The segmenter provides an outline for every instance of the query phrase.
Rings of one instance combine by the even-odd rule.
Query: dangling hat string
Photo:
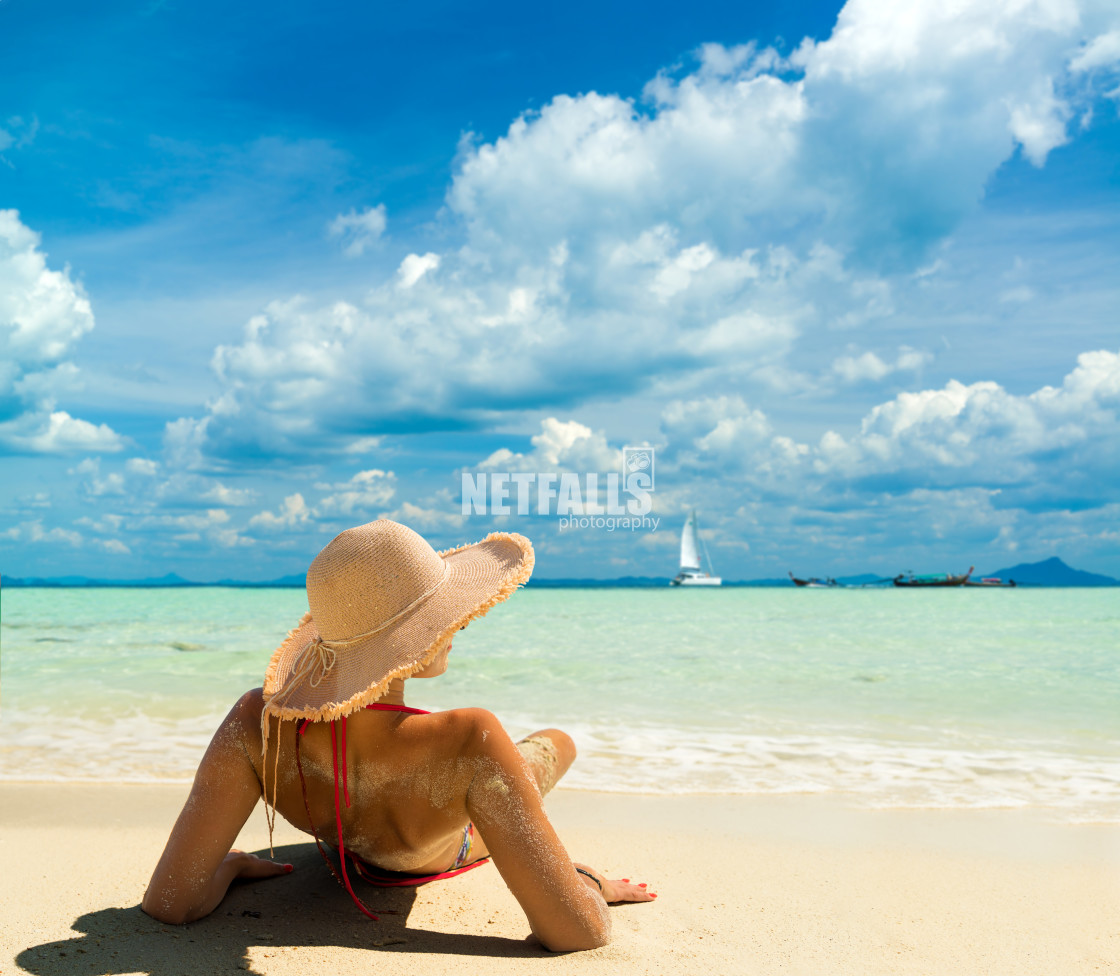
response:
[[[266,821],[269,829],[270,857],[273,853],[272,839],[276,814],[276,797],[278,786],[279,741],[274,762],[273,792],[270,812],[267,787],[267,760],[269,729],[269,711],[281,711],[285,702],[298,687],[306,680],[311,687],[317,687],[337,662],[336,647],[340,649],[365,641],[386,629],[420,605],[442,587],[450,575],[450,565],[445,562],[440,580],[401,610],[371,630],[352,637],[329,640],[318,636],[311,640],[300,654],[298,666],[283,686],[265,698],[261,716],[262,752],[262,794],[265,801]]]
[[[262,792],[265,802],[266,821],[268,825],[270,842],[270,856],[273,852],[272,837],[275,823],[278,782],[279,739],[274,762],[273,793],[270,811],[267,787],[267,760],[269,729],[269,710],[274,704],[281,708],[297,687],[307,678],[311,687],[317,687],[336,662],[337,656],[334,650],[326,646],[326,642],[318,638],[309,642],[299,659],[299,665],[285,686],[266,698],[261,717],[262,755]]]

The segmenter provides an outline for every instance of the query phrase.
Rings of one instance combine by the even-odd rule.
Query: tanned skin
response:
[[[544,812],[541,792],[561,777],[575,758],[575,746],[566,734],[553,728],[533,734],[551,742],[552,762],[536,766],[528,762],[492,713],[472,708],[418,715],[392,711],[359,711],[348,716],[346,751],[351,804],[341,815],[345,847],[376,867],[422,875],[443,872],[457,856],[467,822],[474,822],[476,834],[471,859],[489,855],[524,911],[534,934],[546,948],[557,951],[588,949],[610,942],[609,902],[649,901],[657,897],[641,885],[609,880],[596,870],[572,862]],[[267,878],[289,873],[293,867],[230,848],[262,796],[261,688],[245,693],[232,708],[213,737],[143,899],[142,910],[161,921],[178,924],[200,919],[218,907],[233,880]],[[330,724],[310,723],[300,745],[310,810],[318,836],[331,843],[336,836]],[[276,811],[298,829],[311,832],[295,765],[296,722],[270,719],[268,798],[276,778]],[[450,641],[429,666],[413,677],[434,677],[446,670]],[[397,680],[380,702],[403,705],[405,680]],[[576,872],[577,865],[593,875],[594,880]],[[279,747],[278,779],[272,772]]]

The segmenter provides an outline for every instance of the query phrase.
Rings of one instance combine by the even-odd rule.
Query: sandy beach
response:
[[[533,941],[520,910],[491,866],[416,891],[370,892],[369,903],[387,912],[377,924],[359,916],[303,835],[282,824],[277,834],[278,856],[297,866],[292,876],[235,887],[214,915],[184,927],[163,926],[139,912],[138,901],[186,792],[186,785],[38,784],[0,784],[0,974],[205,974],[247,970],[262,974],[365,973],[383,963],[409,974],[540,973],[573,974],[625,970],[651,974],[801,973],[1092,974],[1120,973],[1120,826],[1052,824],[1031,811],[876,811],[849,809],[835,799],[814,797],[634,796],[559,790],[549,798],[549,812],[571,854],[614,875],[646,880],[661,895],[656,903],[613,908],[614,941],[600,950],[564,955],[549,954]],[[256,813],[241,835],[238,846],[257,851],[267,844],[263,813]]]

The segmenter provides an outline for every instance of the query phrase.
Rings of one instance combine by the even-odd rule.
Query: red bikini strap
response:
[[[314,825],[307,794],[305,777],[302,767],[300,751],[300,739],[310,724],[309,720],[304,720],[298,728],[295,744],[296,763],[301,785],[301,791],[309,825],[317,847],[329,869],[341,886],[345,887],[355,903],[364,914],[375,921],[379,921],[379,917],[371,912],[354,892],[346,875],[346,851],[342,844],[342,836],[338,790],[337,750],[335,746],[335,724],[331,722],[333,763],[334,768],[336,821],[338,832],[340,857],[342,872],[341,877],[324,849]],[[399,914],[394,910],[383,910],[391,914]]]
[[[347,727],[345,715],[341,719],[341,741],[342,763],[342,773],[343,791],[346,807],[349,808],[351,804],[348,789],[348,770],[346,740],[346,731]]]
[[[304,720],[299,727],[295,742],[295,754],[297,769],[301,785],[301,792],[310,829],[318,850],[324,861],[340,886],[345,887],[342,879],[324,848],[315,827],[310,808],[306,787],[306,782],[302,764],[300,748],[300,740],[311,720]]]
[[[335,722],[331,721],[332,763],[334,775],[334,796],[340,865],[344,884],[353,901],[365,915],[375,921],[379,921],[378,917],[368,910],[364,904],[354,892],[349,881],[346,865],[346,857],[341,820],[341,810],[339,792],[338,756]],[[345,768],[345,753],[342,760]]]
[[[368,710],[376,710],[395,711],[413,714],[421,714],[425,715],[432,713],[422,709],[414,708],[402,705],[398,705],[386,703],[372,703],[363,707]]]

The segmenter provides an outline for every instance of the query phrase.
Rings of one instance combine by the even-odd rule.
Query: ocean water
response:
[[[568,787],[651,793],[834,793],[870,807],[1040,807],[1062,820],[1120,822],[1120,594],[1113,590],[983,590],[605,589],[525,589],[457,636],[446,675],[409,684],[409,703],[432,710],[477,704],[495,712],[515,736],[548,725],[567,729],[577,741],[581,756],[565,782]],[[188,780],[220,718],[239,693],[260,684],[270,653],[307,607],[302,590],[196,589],[19,589],[0,591],[0,779]]]

